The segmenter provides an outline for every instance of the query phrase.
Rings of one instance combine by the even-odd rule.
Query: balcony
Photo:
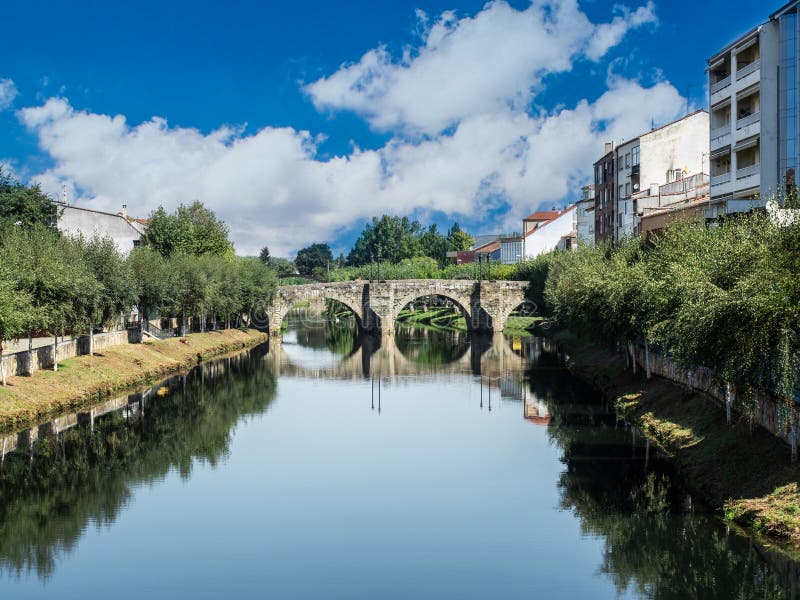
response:
[[[710,176],[710,185],[715,186],[722,185],[730,182],[731,178],[731,172],[714,175]]]
[[[729,137],[731,132],[730,125],[731,124],[727,124],[720,127],[711,130],[710,135],[711,144],[715,146],[721,145],[725,143],[729,143],[730,141]]]
[[[760,67],[760,59],[757,59],[737,70],[736,77],[737,81],[742,79],[758,70]]]
[[[710,87],[710,91],[712,95],[725,88],[731,84],[731,78],[729,74],[728,76],[715,82],[711,83]]]
[[[755,112],[755,113],[737,120],[737,129],[742,129],[760,121],[760,112]]]
[[[736,176],[737,180],[743,179],[751,176],[760,174],[760,162],[755,164],[737,169]]]

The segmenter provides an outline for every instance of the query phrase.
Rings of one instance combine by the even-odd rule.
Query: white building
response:
[[[551,219],[538,225],[536,228],[528,230],[523,237],[524,258],[529,259],[550,252],[558,248],[563,239],[571,237],[574,233],[576,228],[576,217],[575,204],[563,211],[559,212]]]
[[[499,238],[500,246],[500,260],[502,264],[515,264],[521,262],[523,255],[523,237],[516,235],[518,236],[501,237]]]
[[[581,198],[576,204],[576,230],[578,242],[587,245],[594,245],[595,241],[595,216],[594,212],[595,206],[595,201],[594,194],[595,186],[591,184],[582,188],[582,193]]]
[[[59,230],[68,235],[82,235],[86,238],[90,238],[96,235],[111,237],[120,251],[126,254],[140,245],[147,226],[147,220],[128,218],[125,205],[119,213],[110,213],[81,207],[59,204],[58,208],[61,213],[58,223]]]
[[[711,114],[710,146],[711,154],[711,207],[705,217],[711,218],[730,213],[750,211],[753,207],[764,207],[768,199],[797,185],[799,124],[797,86],[800,64],[798,4],[797,0],[787,4],[771,15],[767,21],[744,34],[708,60],[708,71]]]
[[[616,146],[615,154],[617,195],[615,231],[614,240],[620,240],[635,234],[642,205],[649,205],[661,186],[681,181],[689,174],[703,174],[708,166],[709,145],[708,141],[709,115],[705,110],[699,110],[675,121],[642,134],[638,137]]]

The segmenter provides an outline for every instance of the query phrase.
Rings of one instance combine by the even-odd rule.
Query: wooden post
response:
[[[637,363],[635,351],[635,347],[633,343],[633,342],[628,341],[629,350],[631,355],[632,363],[632,369],[634,374],[638,373],[637,372]]]
[[[649,342],[646,335],[644,338],[645,344],[645,354],[646,374],[646,378],[649,379],[651,378],[650,360],[649,353]]]

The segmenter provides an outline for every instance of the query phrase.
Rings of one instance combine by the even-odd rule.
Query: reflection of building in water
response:
[[[524,386],[525,384],[520,373],[514,373],[508,372],[503,374],[500,383],[501,396],[503,399],[521,401],[524,397]]]
[[[537,425],[548,425],[550,421],[550,414],[545,404],[534,395],[531,394],[526,396],[524,403],[524,418]]]

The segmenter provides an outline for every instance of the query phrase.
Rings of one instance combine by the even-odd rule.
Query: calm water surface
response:
[[[541,340],[399,330],[394,341],[360,340],[348,328],[294,323],[281,344],[211,363],[147,392],[122,399],[119,403],[7,438],[0,481],[0,598],[468,598],[788,598],[797,581],[797,565],[735,533],[697,507],[675,481],[666,462],[634,432],[624,426],[593,392],[566,374],[555,351]]]

